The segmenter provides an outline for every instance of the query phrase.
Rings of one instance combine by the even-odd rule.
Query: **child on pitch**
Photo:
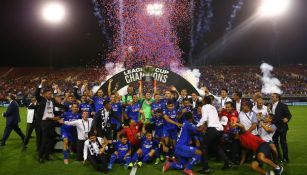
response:
[[[147,163],[151,161],[155,156],[155,151],[156,153],[159,143],[159,142],[154,139],[152,133],[147,131],[145,137],[142,138],[141,143],[141,148],[140,148],[134,153],[132,158],[132,162],[139,167],[140,167],[144,164],[142,163]]]
[[[161,142],[161,138],[163,137],[163,130],[164,122],[162,109],[157,109],[154,113],[154,114],[151,120],[155,132],[154,133],[154,138],[160,142]],[[164,159],[164,157],[158,153],[162,152],[162,150],[160,151],[156,151],[156,160],[155,164],[159,164],[160,160],[163,161]],[[159,150],[162,148],[160,147],[157,149]],[[161,144],[158,146],[162,146]]]
[[[163,167],[163,173],[164,173],[170,168],[172,169],[183,170],[185,174],[189,175],[193,175],[192,167],[200,161],[202,153],[201,150],[189,145],[194,133],[195,134],[205,128],[202,126],[198,128],[193,124],[193,114],[189,112],[187,112],[185,118],[186,116],[186,119],[182,126],[181,130],[179,134],[177,143],[175,147],[175,155],[178,160],[177,162],[173,162],[167,161]]]
[[[115,143],[115,151],[111,156],[110,161],[108,165],[108,169],[111,170],[114,163],[114,162],[123,163],[124,163],[125,169],[127,169],[129,164],[130,164],[131,156],[131,146],[127,139],[126,135],[122,134],[119,137],[119,141]]]
[[[64,155],[64,164],[68,164],[69,162],[69,146],[74,143],[76,143],[77,139],[75,136],[77,135],[77,131],[75,126],[63,125],[61,127],[61,134],[63,139],[64,145],[63,153]],[[74,103],[71,107],[71,112],[65,112],[62,116],[62,117],[64,120],[65,121],[74,121],[80,119],[81,119],[80,113],[79,112],[79,108],[78,104]]]

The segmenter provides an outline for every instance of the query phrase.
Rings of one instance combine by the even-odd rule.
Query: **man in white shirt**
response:
[[[66,125],[72,126],[76,126],[77,130],[78,137],[77,146],[77,161],[83,161],[82,154],[84,146],[84,142],[88,139],[88,134],[90,131],[92,124],[93,119],[92,118],[88,118],[88,111],[82,111],[82,119],[80,119],[72,121],[64,121],[62,118],[59,122]]]
[[[227,102],[229,101],[232,102],[231,98],[228,97],[228,90],[224,88],[222,90],[221,88],[220,95],[221,96],[216,96],[210,93],[206,87],[204,87],[205,94],[208,95],[212,95],[217,102],[217,105],[219,106],[217,106],[219,110],[219,112],[223,110],[221,109],[225,109],[226,103]]]
[[[266,115],[267,117],[268,111],[268,110],[266,106],[265,106],[262,98],[258,98],[256,101],[256,105],[254,107],[253,105],[252,111],[256,113],[257,117],[258,115],[261,116],[261,119],[265,119]]]
[[[249,132],[253,134],[253,135],[257,135],[258,134],[257,131],[258,120],[256,114],[251,110],[252,106],[252,103],[248,101],[244,101],[242,104],[242,110],[239,114],[239,123],[243,125],[247,130]]]
[[[204,137],[204,140],[202,148],[203,155],[202,156],[202,170],[198,171],[201,173],[205,173],[206,174],[210,172],[209,166],[208,163],[208,157],[207,153],[209,149],[215,152],[215,155],[219,157],[220,159],[224,161],[224,165],[222,169],[227,169],[231,167],[229,164],[228,158],[223,150],[220,146],[220,141],[223,134],[223,127],[220,121],[216,108],[212,105],[212,101],[210,96],[206,96],[205,98],[204,96],[204,101],[205,105],[202,108],[202,117],[198,123],[197,126],[199,127],[203,125],[203,124],[207,124],[207,129],[206,133]]]
[[[89,139],[87,139],[84,143],[83,156],[84,160],[83,163],[86,164],[84,163],[88,160],[92,165],[95,169],[101,172],[107,173],[108,169],[107,168],[108,163],[107,158],[105,154],[105,151],[109,149],[108,148],[107,144],[108,144],[107,140],[100,137],[96,137],[96,136],[95,132],[90,131],[88,135]]]

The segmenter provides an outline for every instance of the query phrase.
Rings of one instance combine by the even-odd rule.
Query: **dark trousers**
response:
[[[13,130],[19,135],[23,142],[25,137],[18,124],[18,122],[14,123],[10,123],[8,124],[7,122],[4,133],[3,134],[2,140],[2,144],[5,144],[12,130]]]
[[[47,158],[48,160],[50,154],[52,150],[54,145],[55,135],[55,124],[53,121],[49,120],[42,120],[40,126],[41,126],[42,136],[42,142],[39,151],[39,158],[43,158],[41,159]]]
[[[107,157],[104,155],[90,155],[90,152],[88,155],[88,159],[92,166],[97,170],[101,172],[103,172],[107,171],[107,167],[108,163]]]
[[[27,123],[26,131],[26,135],[24,141],[24,146],[26,147],[28,144],[32,134],[33,130],[35,130],[36,138],[36,150],[39,151],[39,148],[41,144],[41,128],[38,124],[34,123]]]
[[[282,159],[281,154],[281,152],[279,146],[279,141],[281,146],[283,154],[283,159],[287,160],[288,162],[288,151],[287,140],[286,135],[287,137],[287,132],[288,130],[286,129],[282,130],[278,130],[278,128],[273,136],[273,140],[275,145],[276,145],[278,153],[278,159],[280,160]]]
[[[202,161],[201,163],[204,170],[208,170],[209,169],[208,160],[208,152],[209,150],[213,152],[219,159],[224,161],[225,164],[228,164],[228,159],[225,153],[221,147],[220,145],[220,141],[223,134],[223,131],[219,131],[215,128],[214,127],[210,127],[206,129],[208,130],[207,131],[204,137],[204,140],[201,147],[203,153],[202,156]]]
[[[85,159],[83,159],[83,154],[84,144],[85,140],[78,140],[77,143],[77,161],[81,161]]]

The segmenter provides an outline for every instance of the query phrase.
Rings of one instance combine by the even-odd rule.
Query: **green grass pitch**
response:
[[[97,172],[89,165],[83,165],[82,163],[72,160],[69,165],[63,165],[63,155],[59,153],[52,156],[53,160],[40,165],[37,161],[37,155],[35,151],[35,138],[31,139],[28,148],[27,152],[21,152],[21,141],[16,133],[12,132],[7,142],[5,147],[0,147],[0,175],[21,175],[25,174],[30,175],[49,175],[54,174],[58,175],[62,174],[79,175],[102,174]],[[284,174],[293,175],[307,175],[307,106],[303,107],[290,107],[293,117],[290,123],[290,129],[288,133],[288,142],[290,159],[290,163],[284,166],[285,169]],[[222,163],[218,163],[211,159],[210,164],[212,170],[212,174],[235,175],[244,175],[257,174],[250,169],[248,164],[241,166],[234,166],[231,170],[221,171]],[[160,165],[152,165],[154,164],[145,165],[137,170],[137,175],[156,175],[161,174],[163,163],[158,164]],[[115,165],[109,175],[125,175],[131,172],[128,170],[124,170],[123,166]],[[20,108],[22,121],[20,125],[25,133],[26,119],[26,112],[25,108]],[[1,117],[0,120],[0,132],[1,138],[3,133],[5,125],[5,119]],[[170,170],[165,174],[168,175],[183,174],[181,171]],[[1,115],[5,108],[0,108]],[[201,168],[198,166],[193,169],[197,170]]]

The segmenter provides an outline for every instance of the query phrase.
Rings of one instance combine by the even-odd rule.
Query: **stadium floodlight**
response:
[[[282,14],[288,10],[290,4],[290,0],[262,0],[259,10],[259,15],[265,17],[274,17]]]
[[[65,13],[65,8],[63,4],[57,1],[50,1],[43,6],[42,11],[42,16],[45,21],[50,23],[55,24],[62,22],[64,20],[66,12]]]
[[[163,13],[163,4],[159,3],[156,3],[152,4],[148,4],[147,7],[147,13],[150,15],[157,16],[161,16]]]

